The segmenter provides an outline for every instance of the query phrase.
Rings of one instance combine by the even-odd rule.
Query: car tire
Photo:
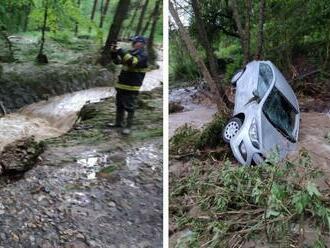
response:
[[[227,143],[229,143],[232,138],[237,134],[241,127],[243,123],[242,124],[242,120],[236,117],[230,119],[223,130],[222,135],[223,140]]]

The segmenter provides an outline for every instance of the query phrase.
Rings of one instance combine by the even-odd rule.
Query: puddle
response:
[[[127,185],[133,188],[137,189],[140,187],[137,187],[135,183],[132,181],[128,179],[124,179],[126,178],[122,179],[122,182]]]
[[[152,170],[154,170],[161,165],[159,165],[159,159],[160,155],[159,150],[154,144],[150,144],[147,146],[145,146],[137,149],[128,154],[128,155],[126,159],[126,165],[130,171],[136,172],[134,173],[138,175],[138,171],[142,164],[143,165],[150,165]]]
[[[96,179],[97,173],[102,169],[108,166],[109,166],[109,156],[105,154],[104,155],[98,154],[94,151],[90,153],[87,153],[80,158],[76,161],[79,166],[78,165],[78,170],[79,170],[82,176],[89,180],[93,180]]]
[[[83,207],[88,205],[91,201],[89,197],[89,196],[84,193],[80,192],[74,192],[72,195],[68,196],[66,200],[69,202]]]

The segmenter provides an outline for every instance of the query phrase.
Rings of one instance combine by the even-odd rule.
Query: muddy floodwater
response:
[[[98,102],[103,99],[111,97],[115,95],[115,89],[108,87],[98,87],[50,98],[46,101],[41,101],[24,107],[15,113],[10,114],[0,119],[0,151],[8,144],[16,140],[32,136],[35,136],[35,140],[42,140],[47,138],[56,137],[68,131],[72,126],[77,118],[77,114],[80,110],[87,102],[91,103]],[[159,62],[159,69],[147,72],[141,91],[150,91],[155,88],[161,86],[162,77],[163,63]]]

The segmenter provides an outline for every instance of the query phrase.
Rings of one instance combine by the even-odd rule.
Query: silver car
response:
[[[236,87],[235,104],[233,116],[223,130],[223,139],[229,143],[235,157],[241,164],[246,165],[257,164],[263,161],[271,152],[277,151],[281,159],[285,158],[289,151],[293,150],[298,140],[299,127],[300,121],[300,113],[297,99],[292,89],[280,71],[269,61],[252,61],[246,65],[244,69],[235,74],[232,80],[233,87]]]

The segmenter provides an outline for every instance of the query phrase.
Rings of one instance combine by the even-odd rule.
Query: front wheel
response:
[[[226,125],[223,131],[223,138],[226,143],[229,143],[232,138],[236,136],[236,135],[240,129],[242,125],[242,120],[236,117],[235,117],[231,119],[230,119],[228,123]]]

